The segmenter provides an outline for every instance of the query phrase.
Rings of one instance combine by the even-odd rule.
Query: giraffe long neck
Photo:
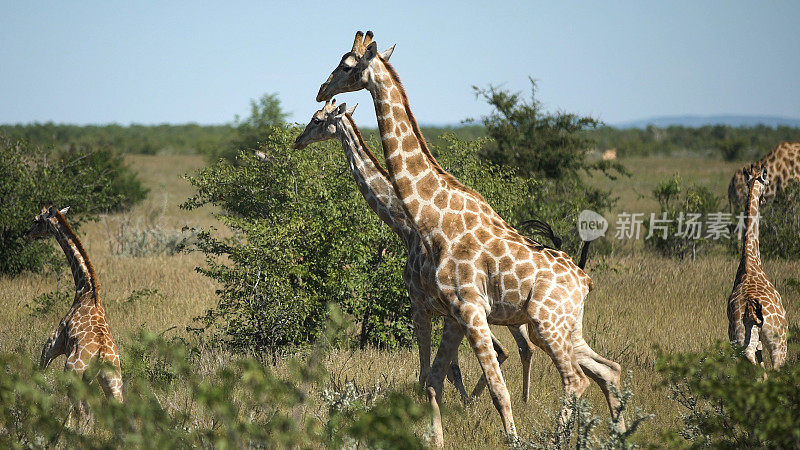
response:
[[[61,247],[65,255],[73,276],[76,292],[81,293],[91,292],[95,302],[100,302],[97,293],[99,289],[93,267],[84,249],[82,244],[71,227],[63,216],[58,214],[57,218],[58,222],[55,228],[51,228],[52,233]]]
[[[417,235],[403,208],[403,204],[395,193],[388,174],[374,155],[367,146],[359,130],[350,115],[346,114],[344,120],[340,121],[337,127],[337,135],[343,147],[358,188],[370,207],[378,216],[384,222],[397,234],[402,238],[407,247],[415,240]]]
[[[761,264],[759,238],[759,204],[760,196],[755,189],[750,189],[748,203],[745,233],[742,246],[742,253],[739,268],[737,272],[739,278],[752,270],[761,270]]]
[[[439,215],[433,201],[435,195],[441,190],[449,187],[450,181],[428,150],[411,111],[403,88],[397,75],[383,59],[379,58],[368,87],[373,99],[388,171],[396,192],[402,203],[408,217],[414,224],[424,241],[429,246],[432,232],[439,224]]]

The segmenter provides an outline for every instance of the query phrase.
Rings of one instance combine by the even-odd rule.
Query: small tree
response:
[[[551,113],[545,112],[542,104],[536,97],[537,84],[531,77],[531,96],[530,101],[523,100],[520,93],[513,93],[490,85],[486,90],[473,86],[476,96],[481,97],[495,109],[482,119],[489,135],[494,142],[486,147],[486,157],[496,163],[514,167],[526,176],[543,176],[554,180],[576,179],[581,171],[596,169],[606,172],[613,171],[624,173],[624,167],[617,162],[608,161],[588,162],[586,156],[594,144],[583,131],[597,128],[599,123],[596,119],[563,112]]]
[[[280,100],[277,93],[263,94],[258,100],[250,100],[250,116],[242,120],[237,114],[234,121],[235,134],[229,146],[213,154],[216,159],[221,158],[234,162],[241,151],[251,151],[259,148],[259,144],[265,142],[269,137],[274,126],[284,124],[290,115],[282,109]]]
[[[651,223],[650,217],[645,220],[645,229],[653,231],[653,235],[646,237],[645,244],[665,256],[683,259],[688,256],[694,259],[698,253],[713,242],[706,231],[702,229],[703,221],[709,220],[709,214],[719,211],[720,198],[715,195],[705,186],[693,184],[687,187],[678,175],[672,178],[661,182],[653,191],[653,197],[659,202],[660,210],[655,219],[659,223]]]
[[[531,78],[531,100],[525,101],[519,93],[513,93],[490,85],[486,90],[473,86],[476,96],[482,98],[495,109],[481,120],[492,140],[486,143],[483,155],[487,160],[502,166],[511,168],[524,177],[533,177],[540,181],[536,201],[529,202],[528,217],[536,215],[550,222],[557,235],[565,236],[564,249],[575,253],[580,242],[575,225],[578,214],[585,208],[601,212],[616,203],[610,192],[588,186],[580,175],[598,170],[613,179],[618,175],[629,175],[618,161],[602,161],[591,162],[587,159],[588,151],[595,145],[584,131],[595,129],[599,123],[596,119],[563,112],[547,113],[536,96],[536,82]]]

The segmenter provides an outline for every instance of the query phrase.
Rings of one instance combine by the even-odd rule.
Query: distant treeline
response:
[[[104,148],[108,147],[123,153],[151,154],[164,153],[178,153],[201,154],[213,153],[217,148],[228,146],[235,128],[231,125],[200,125],[191,123],[178,125],[163,124],[159,125],[139,125],[135,124],[124,126],[116,124],[102,125],[65,125],[50,122],[19,125],[0,125],[0,133],[12,140],[24,140],[35,146],[46,148],[64,148],[75,147]]]
[[[210,125],[184,124],[139,125],[135,124],[125,126],[117,124],[101,125],[67,125],[48,122],[28,124],[0,125],[0,134],[13,141],[22,140],[39,147],[46,148],[68,149],[72,147],[111,148],[123,153],[146,154],[156,154],[169,153],[215,155],[232,146],[237,136],[237,128],[235,124]],[[433,140],[446,133],[453,133],[463,140],[470,140],[487,135],[482,125],[448,127],[422,127],[422,131],[426,138]],[[378,138],[377,129],[364,127],[363,132],[367,138]]]
[[[599,149],[617,149],[618,156],[643,156],[655,154],[666,154],[682,151],[697,153],[720,153],[728,159],[747,158],[763,155],[783,140],[800,141],[800,128],[782,126],[775,128],[761,125],[753,127],[733,127],[722,125],[695,127],[672,126],[665,128],[654,127],[621,129],[609,127],[603,127],[585,132],[594,139]]]
[[[211,125],[186,124],[176,125],[165,124],[159,125],[65,125],[49,122],[19,125],[0,125],[0,134],[12,140],[24,140],[35,146],[46,148],[95,147],[108,147],[124,153],[150,154],[173,153],[215,155],[235,142],[237,129],[235,124]],[[800,141],[800,128],[759,126],[751,127],[734,127],[719,125],[694,128],[681,126],[636,128],[622,129],[607,127],[584,131],[600,150],[617,149],[618,156],[644,156],[654,154],[667,154],[680,151],[714,153],[732,148],[740,148],[735,157],[752,157],[764,154],[781,141],[788,140]],[[427,140],[433,141],[446,133],[452,133],[462,140],[470,140],[488,135],[483,125],[465,125],[446,127],[421,127]],[[363,128],[363,133],[368,140],[377,140],[377,131],[372,128]]]

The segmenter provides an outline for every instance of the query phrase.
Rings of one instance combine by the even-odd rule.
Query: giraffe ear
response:
[[[353,107],[346,110],[346,113],[350,115],[352,115],[353,114],[355,110],[358,105],[358,103],[353,106]]]
[[[750,182],[752,177],[749,170],[745,170],[744,175],[745,183],[749,185]]]
[[[339,104],[336,109],[335,112],[334,117],[338,119],[339,118],[343,115],[344,115],[347,110],[347,106],[345,102]]]
[[[59,211],[61,215],[66,215],[70,208],[69,206],[64,208]]]
[[[386,61],[388,61],[392,54],[396,46],[396,43],[389,48],[385,50],[381,53],[381,58],[385,60]]]

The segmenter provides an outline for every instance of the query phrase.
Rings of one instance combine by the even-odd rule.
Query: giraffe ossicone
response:
[[[585,297],[592,288],[592,280],[566,253],[546,247],[526,237],[505,222],[479,194],[461,184],[441,167],[429,151],[410,108],[406,94],[394,69],[378,52],[371,33],[364,34],[358,32],[351,51],[345,54],[318,92],[317,101],[328,100],[337,94],[363,89],[369,90],[373,99],[390,180],[406,214],[416,229],[434,265],[436,299],[439,308],[445,309],[450,317],[427,383],[434,391],[437,405],[441,395],[445,373],[464,335],[468,338],[488,382],[490,392],[507,434],[516,435],[509,396],[492,343],[489,323],[507,325],[526,325],[530,340],[548,353],[561,375],[565,395],[581,395],[592,377],[604,392],[613,417],[620,402],[611,391],[611,385],[619,385],[621,366],[593,352],[582,336],[582,320]],[[622,418],[615,417],[624,429]],[[566,410],[561,412],[564,420],[568,414]],[[433,442],[442,442],[440,435]]]

